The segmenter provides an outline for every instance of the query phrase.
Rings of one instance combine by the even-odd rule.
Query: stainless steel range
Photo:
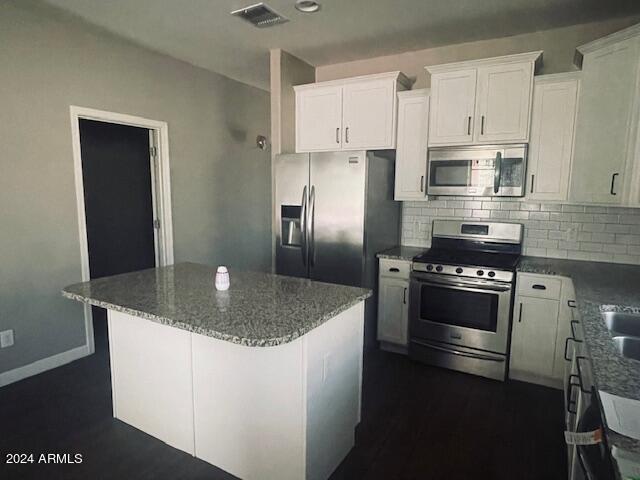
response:
[[[504,381],[507,375],[509,343],[516,268],[522,248],[522,225],[513,223],[469,222],[453,220],[434,220],[431,249],[413,259],[410,290],[410,357],[423,362]]]

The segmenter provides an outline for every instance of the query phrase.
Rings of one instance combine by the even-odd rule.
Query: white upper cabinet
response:
[[[431,102],[429,138],[429,146],[437,146],[506,143],[526,143],[529,139],[529,132],[533,78],[536,61],[540,61],[542,52],[533,52],[516,55],[427,67],[427,71],[431,73]]]
[[[477,79],[477,114],[479,121],[475,131],[475,138],[477,142],[501,143],[515,141],[526,141],[528,137],[533,75],[533,62],[520,62],[479,68]]]
[[[396,145],[397,92],[408,88],[411,82],[400,72],[386,73],[304,85],[294,86],[296,101],[296,151],[301,152],[374,149],[394,149]]]
[[[331,85],[305,90],[296,96],[296,151],[319,151],[336,150],[341,148],[342,113],[342,86]]]
[[[426,198],[427,160],[427,142],[429,103],[429,91],[424,89],[402,92],[398,92],[398,123],[395,174],[395,181],[394,200],[417,200]]]
[[[580,72],[539,76],[535,78],[534,85],[532,120],[528,159],[528,179],[526,199],[540,201],[566,201],[568,196],[569,179],[572,160],[577,101],[580,81]]]
[[[638,89],[638,72],[640,60],[640,25],[627,29],[578,48],[578,53],[582,55],[582,81],[578,104],[579,111],[576,129],[575,155],[572,172],[570,195],[571,200],[582,203],[613,204],[634,204],[636,182],[630,181],[638,171],[636,146],[638,134],[638,111],[640,107]]]
[[[469,144],[473,143],[473,124],[475,105],[476,81],[477,71],[472,69],[444,73],[432,76],[431,85],[431,106],[429,128],[429,145]]]
[[[343,149],[368,149],[389,148],[395,144],[395,123],[396,119],[395,108],[396,103],[395,98],[396,91],[395,82],[387,80],[374,80],[353,83],[345,85],[343,92],[343,118],[344,136]]]

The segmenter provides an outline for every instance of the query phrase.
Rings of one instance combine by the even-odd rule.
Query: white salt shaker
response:
[[[215,285],[216,289],[221,291],[228,290],[230,286],[230,279],[228,269],[224,266],[218,266],[215,277]]]

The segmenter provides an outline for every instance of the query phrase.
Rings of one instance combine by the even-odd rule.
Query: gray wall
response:
[[[0,330],[14,328],[16,345],[0,351],[0,373],[82,345],[85,335],[81,305],[60,297],[60,288],[81,280],[81,274],[69,111],[70,104],[135,115],[168,122],[169,128],[175,253],[176,262],[188,260],[212,264],[225,263],[242,269],[270,269],[270,154],[254,147],[256,134],[269,135],[269,93],[125,42],[34,2],[0,2]]]
[[[575,70],[573,63],[575,47],[624,28],[640,21],[639,15],[571,26],[506,37],[463,43],[407,52],[401,54],[378,57],[337,64],[318,66],[316,70],[316,81],[322,81],[381,72],[400,70],[411,78],[417,80],[413,88],[422,88],[430,85],[424,66],[484,58],[544,49],[543,63],[539,74],[554,73]]]

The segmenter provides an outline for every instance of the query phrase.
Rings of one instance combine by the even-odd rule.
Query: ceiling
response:
[[[260,0],[42,0],[100,27],[147,47],[265,90],[269,87],[269,48],[281,48],[316,66],[470,41],[500,37],[640,13],[640,0],[318,0],[322,7],[317,14],[303,14],[294,9],[295,0],[267,0],[267,4],[292,21],[263,30],[229,15],[230,11],[253,4]]]

